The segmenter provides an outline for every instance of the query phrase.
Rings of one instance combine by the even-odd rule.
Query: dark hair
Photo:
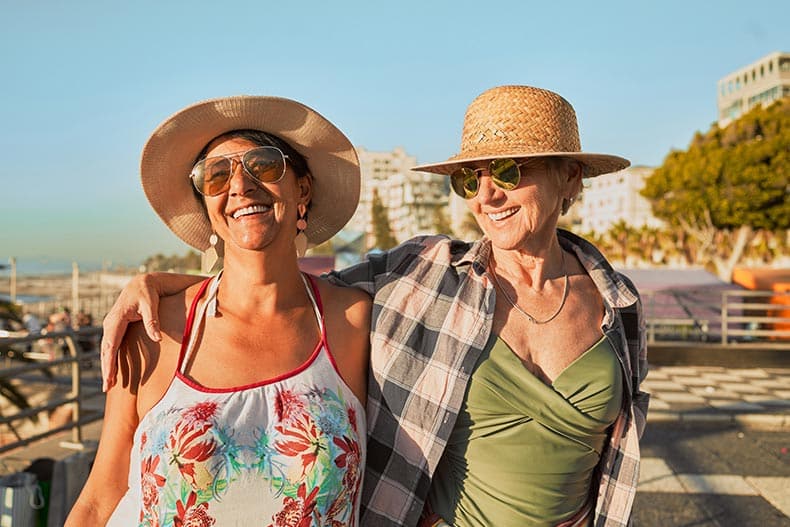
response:
[[[250,129],[241,129],[227,132],[220,135],[208,142],[195,159],[195,163],[199,162],[207,157],[209,146],[215,141],[220,138],[232,139],[237,138],[249,141],[259,146],[273,146],[279,148],[287,157],[287,164],[291,167],[298,177],[305,177],[312,178],[306,159],[288,143],[277,136],[263,131]],[[203,197],[192,184],[193,191],[201,203],[203,203]]]

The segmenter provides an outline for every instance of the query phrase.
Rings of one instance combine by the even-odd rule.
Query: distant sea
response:
[[[72,271],[72,261],[60,259],[47,259],[43,258],[35,259],[16,258],[16,272],[18,277],[27,276],[56,275],[71,275]],[[102,270],[102,262],[84,261],[86,262],[77,261],[81,273]],[[10,277],[10,263],[8,258],[0,257],[0,277]]]
[[[49,301],[55,298],[51,296],[21,295],[17,295],[16,298],[17,303],[26,304]],[[10,296],[5,294],[0,293],[0,301],[10,301]]]

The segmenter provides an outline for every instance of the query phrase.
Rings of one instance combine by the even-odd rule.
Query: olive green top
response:
[[[561,372],[551,385],[546,384],[529,372],[504,341],[492,335],[473,372],[464,404],[433,480],[429,502],[434,511],[451,524],[462,527],[481,526],[522,526],[554,525],[572,516],[586,504],[589,495],[594,471],[605,443],[609,426],[615,421],[621,406],[623,386],[621,367],[609,341],[604,337]]]

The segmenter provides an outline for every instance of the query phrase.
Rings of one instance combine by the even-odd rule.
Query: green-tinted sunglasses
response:
[[[498,187],[506,191],[514,190],[519,184],[521,176],[520,168],[525,162],[519,163],[509,157],[504,159],[495,159],[490,162],[488,166],[488,172],[494,184]],[[465,199],[470,199],[477,195],[479,188],[479,173],[484,169],[463,167],[456,170],[450,175],[451,181],[451,185],[455,193]]]

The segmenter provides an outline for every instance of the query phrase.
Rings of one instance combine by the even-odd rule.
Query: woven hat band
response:
[[[522,86],[504,86],[489,90],[477,97],[468,107],[464,122],[460,152],[455,158],[481,157],[488,155],[524,155],[552,152],[577,152],[581,151],[576,115],[571,105],[558,94],[537,88]]]

